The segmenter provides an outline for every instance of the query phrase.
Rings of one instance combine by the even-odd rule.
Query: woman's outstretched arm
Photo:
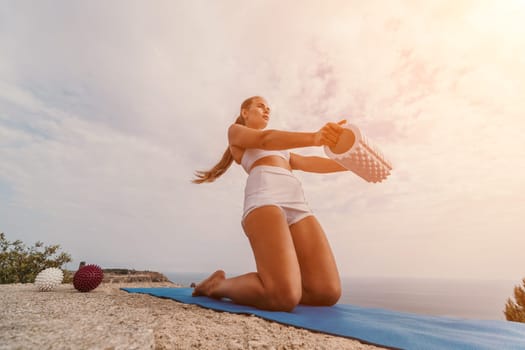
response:
[[[307,172],[320,173],[330,173],[334,172],[347,171],[347,169],[334,160],[327,158],[315,156],[302,156],[291,152],[290,157],[290,164],[291,168],[295,170],[299,170]]]
[[[251,128],[238,124],[231,125],[228,131],[229,145],[245,148],[257,148],[271,150],[275,150],[324,145],[333,146],[336,144],[343,129],[340,124],[341,123],[327,123],[318,132],[293,132],[277,130],[260,130]]]

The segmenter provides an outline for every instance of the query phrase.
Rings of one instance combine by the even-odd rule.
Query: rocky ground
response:
[[[81,293],[75,290],[71,284],[63,284],[51,292],[39,292],[33,284],[20,284],[0,285],[0,349],[272,349],[379,349],[353,340],[312,332],[263,320],[257,317],[220,312],[141,294],[132,294],[122,291],[120,287],[149,287],[176,286],[169,282],[153,283],[104,283],[91,292]]]

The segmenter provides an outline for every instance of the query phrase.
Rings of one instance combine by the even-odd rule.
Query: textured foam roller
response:
[[[375,147],[368,140],[355,125],[349,124],[343,125],[344,130],[337,144],[331,148],[325,145],[324,150],[326,155],[365,180],[374,183],[380,182],[386,179],[392,170],[392,164],[384,158],[383,154]]]

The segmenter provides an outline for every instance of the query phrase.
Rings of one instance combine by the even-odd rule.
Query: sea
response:
[[[339,303],[356,305],[365,307],[386,309],[410,313],[468,319],[506,320],[503,311],[508,298],[513,298],[514,287],[521,284],[521,281],[498,280],[452,279],[402,278],[344,277],[342,281],[343,292]],[[165,273],[169,280],[188,288],[193,282],[197,283],[207,277],[210,273],[178,273]]]

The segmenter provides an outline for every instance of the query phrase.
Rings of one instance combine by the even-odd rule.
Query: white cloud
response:
[[[63,3],[59,6],[13,4],[1,15],[0,102],[0,180],[10,188],[9,200],[0,204],[0,218],[7,231],[30,241],[38,239],[60,243],[78,259],[99,260],[101,264],[144,264],[147,269],[202,271],[222,267],[233,271],[254,263],[240,225],[244,173],[236,166],[214,184],[197,186],[189,183],[194,170],[212,167],[226,147],[226,128],[235,119],[241,100],[255,94],[266,96],[273,110],[270,127],[313,131],[326,122],[345,118],[358,125],[394,164],[394,172],[384,184],[371,185],[352,174],[300,175],[311,204],[330,237],[344,274],[455,276],[516,277],[520,264],[511,259],[522,237],[519,218],[525,169],[518,161],[525,157],[522,137],[525,45],[518,17],[499,7],[470,1],[419,4],[373,2],[368,3],[340,1],[322,5],[312,2],[299,5],[259,2],[184,3],[158,2],[151,5],[122,3]],[[322,149],[303,149],[296,152],[323,155]]]

